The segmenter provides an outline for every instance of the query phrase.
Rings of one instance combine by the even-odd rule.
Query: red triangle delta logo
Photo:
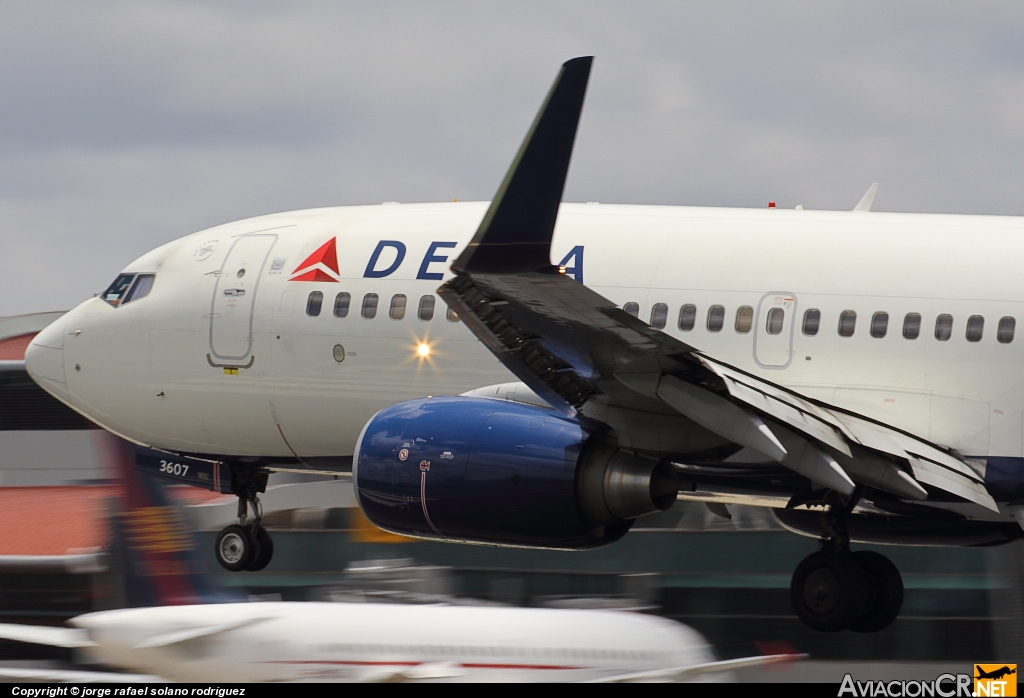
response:
[[[340,275],[337,258],[336,245],[336,238],[331,238],[299,264],[292,273],[291,281],[330,282],[337,282]],[[328,273],[333,271],[333,275]]]

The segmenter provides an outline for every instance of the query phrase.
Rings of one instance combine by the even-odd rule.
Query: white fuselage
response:
[[[241,456],[349,456],[362,426],[380,408],[411,398],[460,392],[515,379],[461,323],[448,321],[435,289],[485,213],[485,202],[330,208],[271,215],[220,226],[163,245],[128,265],[124,271],[156,274],[147,297],[116,307],[97,297],[83,303],[38,336],[27,355],[27,369],[51,392],[103,426],[134,441],[171,450]],[[1024,319],[1024,284],[1019,280],[1018,259],[1024,259],[1024,220],[1005,217],[562,204],[552,250],[554,264],[580,246],[565,270],[617,304],[638,303],[640,318],[649,322],[654,304],[667,304],[667,332],[709,355],[801,392],[882,421],[970,456],[1022,457],[1024,337],[996,341],[1000,318]],[[303,266],[311,254],[336,239],[337,274],[327,262]],[[811,337],[802,330],[806,310],[820,310],[819,332]],[[920,314],[920,336],[909,340],[902,334],[906,315]],[[418,302],[427,294],[437,301],[432,320],[418,319]],[[966,329],[972,315],[985,319],[980,341],[968,341]],[[679,329],[680,309],[689,303],[696,307],[693,329]],[[332,310],[338,293],[351,294],[347,317],[336,317]],[[852,337],[838,333],[843,311],[857,313]],[[400,294],[408,299],[403,319],[390,318],[391,299]],[[751,307],[751,331],[737,332],[737,309]],[[885,337],[871,336],[873,315],[888,313]],[[953,318],[948,341],[935,338],[939,315]],[[376,317],[361,316],[365,294],[378,294]],[[721,331],[709,331],[709,308],[725,309]],[[319,316],[306,314],[311,292],[324,294]],[[781,323],[769,332],[768,312],[781,307]],[[398,247],[385,241],[397,241],[406,253],[393,272]],[[431,347],[425,359],[416,352],[421,342]]]
[[[626,612],[495,607],[429,606],[362,603],[300,603],[275,602],[141,608],[92,613],[73,619],[72,624],[87,629],[97,658],[113,666],[156,674],[178,681],[193,682],[430,680],[463,681],[583,681],[635,673],[687,667],[714,661],[712,647],[694,630],[666,619]]]

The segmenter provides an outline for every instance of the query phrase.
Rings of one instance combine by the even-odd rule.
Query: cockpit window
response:
[[[115,280],[102,295],[103,300],[116,307],[121,303],[128,291],[136,274],[123,274],[118,276]]]
[[[132,301],[143,298],[149,294],[153,286],[155,275],[151,274],[139,274],[134,283],[122,302],[122,304],[126,304]]]
[[[102,295],[101,298],[115,307],[143,298],[149,294],[153,286],[155,274],[120,274]]]

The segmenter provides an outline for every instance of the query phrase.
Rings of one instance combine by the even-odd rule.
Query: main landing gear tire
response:
[[[803,560],[794,573],[791,584],[791,598],[794,609],[802,622],[813,629],[823,632],[838,632],[848,627],[852,620],[858,617],[868,605],[870,588],[866,572],[849,555],[827,550],[823,550],[812,554]]]
[[[861,633],[870,633],[879,631],[889,626],[898,616],[902,607],[904,595],[904,589],[900,573],[894,564],[885,556],[873,551],[859,551],[852,553],[852,558],[866,573],[871,589],[867,606],[861,615],[848,626],[851,631]]]
[[[229,571],[235,572],[245,570],[254,556],[254,542],[246,529],[238,525],[231,525],[224,528],[219,534],[215,543],[215,555],[219,564]]]
[[[899,571],[887,557],[871,551],[859,551],[854,553],[823,550],[809,556],[802,561],[794,573],[791,585],[791,599],[797,615],[802,622],[813,629],[824,632],[836,632],[846,629],[860,633],[874,633],[887,627],[898,617],[903,601],[903,584]]]
[[[263,527],[256,527],[254,532],[252,528],[238,525],[230,525],[222,530],[216,539],[215,548],[215,555],[219,564],[229,571],[235,572],[244,570],[257,571],[264,569],[272,559],[274,549],[273,542],[268,532]]]

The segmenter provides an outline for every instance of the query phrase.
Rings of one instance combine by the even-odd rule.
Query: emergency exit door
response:
[[[795,323],[796,305],[795,295],[790,293],[769,293],[761,299],[758,309],[754,344],[755,361],[761,366],[768,368],[786,368],[792,360],[793,335]]]
[[[212,357],[221,362],[240,365],[251,359],[254,302],[263,268],[273,245],[277,239],[277,235],[255,234],[239,237],[231,247],[218,274],[213,295],[210,324],[210,345]]]

